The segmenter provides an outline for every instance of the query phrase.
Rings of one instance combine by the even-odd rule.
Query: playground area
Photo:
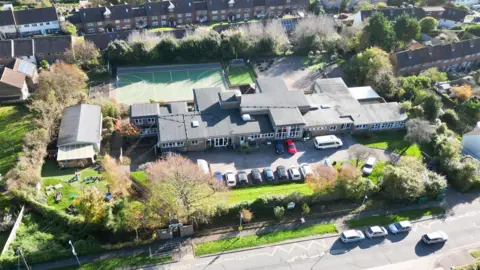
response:
[[[207,64],[178,65],[160,66],[136,67],[127,67],[117,68],[117,73],[116,88],[113,92],[113,97],[117,102],[127,104],[150,102],[152,100],[159,102],[187,101],[193,101],[193,88],[203,88],[218,87],[225,91],[226,83],[220,63],[209,63]]]

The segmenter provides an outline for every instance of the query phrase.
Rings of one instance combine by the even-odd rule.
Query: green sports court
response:
[[[117,102],[127,104],[150,102],[152,100],[164,102],[181,101],[193,101],[193,88],[201,88],[218,87],[225,91],[226,87],[226,82],[224,78],[222,66],[218,63],[209,63],[207,64],[181,65],[137,67],[127,67],[117,68],[117,73],[116,88],[113,92],[113,97]]]

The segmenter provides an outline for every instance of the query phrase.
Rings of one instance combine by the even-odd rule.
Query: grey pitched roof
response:
[[[194,2],[191,0],[176,0],[171,2],[175,5],[174,13],[193,13],[195,9],[194,8]]]
[[[172,102],[167,105],[170,113],[174,114],[178,114],[187,113],[188,109],[187,107],[187,103],[185,102]]]
[[[59,131],[59,134],[57,144],[58,147],[68,145],[83,143],[99,143],[101,140],[101,126],[102,114],[100,105],[86,104],[79,104],[68,107],[64,109]]]
[[[16,22],[19,25],[37,23],[43,22],[58,21],[58,18],[57,13],[55,7],[48,7],[46,8],[39,8],[23,10],[15,11],[14,14]]]
[[[288,91],[288,89],[282,77],[280,76],[276,76],[278,77],[268,77],[258,78],[256,81],[258,90],[262,93],[271,93],[280,91],[284,92]]]
[[[253,0],[254,2],[254,7],[261,7],[266,6],[265,1],[267,0]]]
[[[34,40],[32,39],[18,39],[14,40],[14,46],[15,50],[14,52],[14,56],[18,57],[25,56],[30,56],[34,55],[35,51],[34,50]]]
[[[12,10],[6,10],[4,11],[0,11],[0,26],[4,26],[15,25],[15,20],[14,15]]]
[[[146,10],[144,6],[140,6],[138,7],[132,7],[133,17],[143,17],[147,16]]]
[[[373,10],[361,10],[361,17],[362,21],[374,15],[374,13],[379,12],[383,14],[389,21],[393,21],[397,17],[403,14],[404,13],[406,13],[411,17],[419,19],[423,18],[425,15],[424,11],[420,8],[416,8],[416,7],[411,8],[407,7],[408,8],[388,8]]]
[[[237,8],[253,8],[254,6],[254,0],[234,0],[235,2],[232,8],[236,9]],[[228,5],[228,0],[226,0],[227,2],[227,7]]]
[[[89,41],[95,44],[96,47],[102,50],[107,48],[108,44],[113,41],[116,40],[127,40],[128,37],[132,31],[121,31],[119,32],[108,33],[94,34],[89,34],[84,36],[84,39]]]
[[[34,43],[35,53],[62,53],[66,51],[67,49],[71,49],[72,48],[73,40],[72,36],[54,36],[50,37],[42,37],[34,38]]]
[[[79,12],[82,23],[88,23],[104,21],[105,19],[104,17],[105,7],[91,7],[93,8],[80,9]]]
[[[14,53],[13,40],[0,40],[0,56],[5,57],[12,57]]]
[[[224,10],[228,8],[228,3],[227,5],[228,0],[206,0],[207,4],[208,10]]]
[[[463,21],[468,14],[468,11],[460,9],[456,9],[451,7],[446,6],[445,9],[445,10],[442,15],[442,19],[455,21],[458,22],[463,22]]]
[[[130,106],[130,117],[139,117],[156,116],[160,114],[160,107],[158,103],[145,103],[143,104],[134,104]]]
[[[195,11],[202,11],[207,10],[207,5],[206,1],[198,1],[194,2],[194,7]]]
[[[145,3],[145,7],[147,15],[148,16],[168,15],[168,6],[171,4],[167,1],[162,1],[158,2],[153,2]]]
[[[266,6],[284,6],[286,4],[286,0],[266,0]]]
[[[272,108],[274,109],[269,109],[269,113],[271,120],[274,125],[274,126],[295,125],[301,125],[305,124],[305,122],[298,108]]]
[[[121,5],[117,5],[109,6],[105,7],[108,8],[111,12],[111,17],[110,15],[111,20],[121,20],[126,19],[133,18],[133,13],[132,6],[129,4],[123,4]]]

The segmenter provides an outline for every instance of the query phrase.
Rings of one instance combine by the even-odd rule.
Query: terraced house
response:
[[[157,103],[131,105],[130,123],[140,127],[142,136],[156,136],[158,140],[158,148],[162,151],[176,150],[181,151],[193,151],[226,146],[240,147],[243,143],[258,143],[262,141],[292,138],[299,139],[305,136],[312,136],[336,133],[345,133],[365,130],[404,129],[407,116],[397,103],[388,103],[378,96],[370,87],[348,88],[341,78],[315,80],[313,94],[305,95],[303,91],[289,91],[281,77],[257,79],[255,94],[242,94],[238,91],[223,91],[219,88],[211,88],[193,89],[194,103],[192,107],[185,102],[175,102],[162,106]]]
[[[73,40],[72,36],[54,36],[50,37],[36,37],[32,39],[22,39],[6,40],[0,41],[0,65],[5,65],[10,63],[15,57],[25,61],[36,64],[42,60],[46,60],[50,62],[53,62],[57,60],[63,60],[65,56],[65,51],[68,49],[72,49],[73,44]]]
[[[424,48],[399,52],[394,54],[391,61],[394,62],[399,75],[406,75],[417,74],[424,70],[434,67],[442,71],[450,72],[461,71],[468,71],[475,67],[480,67],[480,38],[449,44],[433,46],[428,46]]]
[[[6,10],[0,11],[0,30],[7,38],[26,37],[36,35],[57,34],[60,30],[60,26],[56,10],[54,7],[21,10],[15,11],[7,7]]]

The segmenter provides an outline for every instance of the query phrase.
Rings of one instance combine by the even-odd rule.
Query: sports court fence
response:
[[[177,65],[154,66],[136,67],[116,67],[116,75],[134,73],[143,73],[154,72],[177,71],[197,70],[208,69],[222,69],[221,63],[205,63],[203,64],[199,64]]]

